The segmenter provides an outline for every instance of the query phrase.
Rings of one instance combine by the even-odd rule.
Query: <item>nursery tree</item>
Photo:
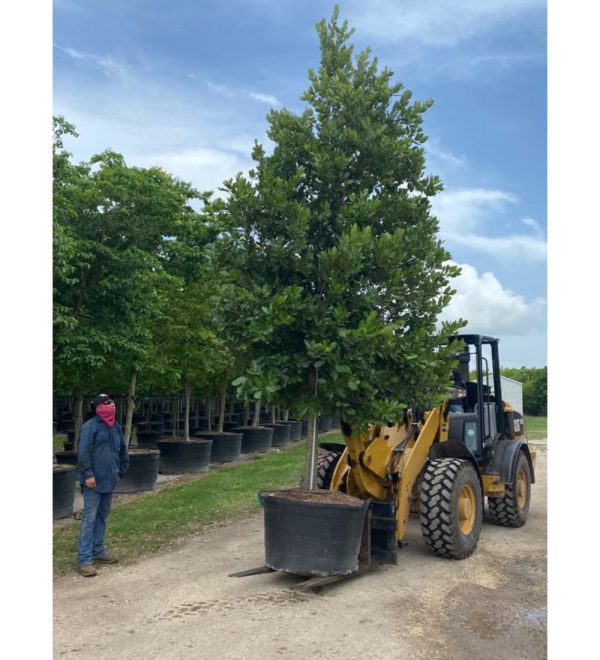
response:
[[[442,346],[449,336],[463,324],[436,322],[453,293],[448,281],[458,273],[437,235],[438,221],[431,213],[430,198],[443,189],[439,178],[425,174],[423,115],[433,101],[411,101],[412,96],[385,66],[381,71],[368,49],[354,56],[347,22],[339,23],[337,7],[329,23],[321,21],[317,26],[321,50],[319,70],[309,70],[309,86],[302,98],[307,107],[300,115],[285,109],[270,111],[268,135],[275,147],[269,155],[258,142],[254,149],[255,170],[226,183],[231,240],[236,241],[256,279],[253,338],[255,356],[277,356],[288,371],[282,396],[297,403],[297,413],[315,415],[322,411],[342,419],[357,432],[373,421],[396,421],[407,405],[430,406],[447,387],[453,350]]]
[[[181,227],[197,215],[189,205],[191,199],[204,197],[188,184],[172,177],[158,168],[145,169],[127,166],[122,155],[109,150],[93,157],[88,164],[72,165],[62,143],[64,134],[76,135],[73,126],[60,117],[55,122],[54,172],[55,262],[55,361],[58,384],[81,393],[103,375],[103,389],[122,388],[129,392],[124,436],[129,440],[137,373],[152,352],[154,343],[153,328],[159,312],[159,288],[166,275],[163,265]],[[127,374],[125,388],[122,383],[124,370]]]

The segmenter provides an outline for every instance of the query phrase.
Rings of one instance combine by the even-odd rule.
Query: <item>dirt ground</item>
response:
[[[307,658],[394,657],[457,659],[479,657],[533,660],[546,657],[547,610],[546,605],[546,441],[532,442],[537,452],[536,483],[532,488],[532,504],[528,523],[520,529],[500,528],[485,521],[476,554],[464,561],[441,560],[430,553],[422,541],[417,519],[411,521],[407,536],[408,546],[401,551],[398,566],[378,566],[365,575],[323,588],[319,593],[301,593],[288,589],[302,578],[278,573],[231,579],[228,574],[264,564],[262,514],[256,514],[243,521],[219,525],[168,552],[129,566],[100,566],[97,577],[85,579],[75,574],[54,579],[54,658],[147,659],[217,658],[229,660],[278,659],[303,660]]]

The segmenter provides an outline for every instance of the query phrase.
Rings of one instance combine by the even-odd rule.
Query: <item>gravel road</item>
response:
[[[401,551],[398,566],[378,566],[365,575],[307,594],[288,589],[302,578],[278,573],[231,579],[227,574],[264,564],[262,514],[252,514],[247,520],[215,526],[172,550],[128,566],[101,566],[97,577],[85,579],[75,574],[54,579],[54,657],[144,660],[159,658],[166,660],[217,658],[225,660],[285,659],[289,660],[394,657],[458,659],[480,657],[516,660],[546,658],[547,611],[546,606],[546,441],[532,443],[537,451],[536,483],[532,488],[532,505],[528,523],[520,529],[500,528],[485,521],[476,554],[464,561],[441,560],[430,553],[422,541],[417,519],[411,521],[407,534],[408,546]]]

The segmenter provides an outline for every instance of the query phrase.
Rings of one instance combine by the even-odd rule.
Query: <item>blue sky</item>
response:
[[[355,0],[340,3],[341,14],[356,30],[352,40],[358,50],[367,46],[418,99],[433,98],[435,102],[425,119],[428,170],[441,176],[446,190],[433,201],[442,239],[464,273],[454,283],[458,293],[444,315],[468,318],[468,330],[500,336],[502,362],[507,366],[541,366],[546,364],[546,3],[539,0]],[[124,154],[129,165],[159,165],[203,190],[217,190],[223,180],[251,166],[250,152],[254,139],[266,143],[266,114],[271,106],[301,112],[300,95],[307,86],[307,69],[318,65],[319,52],[314,23],[330,16],[334,2],[271,0],[171,0],[88,1],[55,0],[53,24],[53,110],[75,124],[81,137],[67,144],[78,160],[110,147]]]

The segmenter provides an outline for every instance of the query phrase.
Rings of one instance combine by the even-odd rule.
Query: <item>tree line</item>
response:
[[[523,383],[523,401],[524,413],[530,415],[543,416],[547,415],[547,365],[542,368],[529,368],[525,367],[515,368],[501,368],[501,374],[516,381]]]

